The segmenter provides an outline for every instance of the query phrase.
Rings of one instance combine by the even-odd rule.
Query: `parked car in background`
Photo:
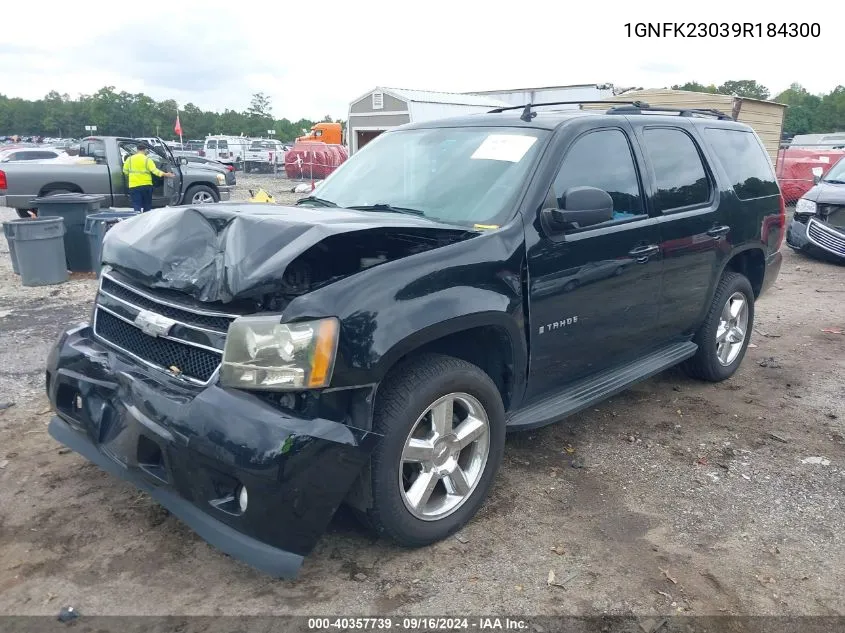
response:
[[[193,156],[187,155],[183,157],[190,166],[191,164],[219,170],[226,175],[227,184],[232,185],[236,185],[236,171],[234,166],[230,164],[225,164],[215,160],[199,156]]]
[[[789,225],[786,238],[787,245],[795,250],[827,260],[845,263],[845,156],[832,166],[826,174],[815,176],[815,185],[797,201],[792,219]]]
[[[20,217],[28,217],[27,210],[33,207],[33,199],[42,196],[73,192],[104,195],[106,199],[104,206],[123,207],[130,206],[127,184],[122,169],[125,158],[137,150],[139,139],[119,137],[89,137],[81,140],[79,156],[90,161],[71,164],[54,161],[50,164],[8,163],[0,165],[0,205],[16,208]],[[228,184],[226,175],[218,169],[195,165],[174,157],[161,141],[149,155],[161,170],[175,173],[175,178],[154,178],[153,207],[160,207],[181,204],[199,204],[229,200],[233,186]]]
[[[280,141],[273,139],[253,139],[245,153],[244,162],[244,171],[248,173],[252,171],[256,171],[264,173],[269,172],[273,172],[274,168],[280,168],[284,171],[285,153],[284,145]]]
[[[233,165],[237,168],[243,168],[245,154],[251,142],[251,138],[234,136],[210,136],[206,138],[204,147],[199,154],[200,156]]]
[[[26,147],[14,149],[8,149],[0,150],[0,163],[6,163],[26,161],[54,159],[66,153],[62,150],[50,148],[35,147]]]

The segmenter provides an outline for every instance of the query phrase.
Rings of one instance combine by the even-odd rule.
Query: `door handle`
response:
[[[725,225],[722,226],[715,226],[707,231],[707,235],[714,238],[719,239],[723,237],[729,233],[732,227]]]
[[[648,245],[644,246],[640,246],[633,249],[627,254],[636,259],[638,263],[646,263],[650,256],[658,254],[661,248],[657,245]]]

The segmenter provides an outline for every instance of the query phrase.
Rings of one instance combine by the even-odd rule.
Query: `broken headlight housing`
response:
[[[220,381],[224,386],[244,389],[267,390],[296,390],[322,388],[329,385],[334,367],[338,341],[339,323],[336,318],[331,318],[291,323],[280,323],[279,316],[238,317],[229,326],[220,373]]]
[[[802,198],[797,201],[795,209],[795,215],[813,215],[817,213],[817,207],[816,203],[812,201],[807,199]]]

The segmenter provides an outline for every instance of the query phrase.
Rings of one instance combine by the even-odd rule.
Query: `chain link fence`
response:
[[[786,203],[788,207],[792,207],[816,184],[817,180],[825,176],[836,163],[845,156],[845,146],[833,146],[829,144],[809,144],[793,145],[785,144],[779,147],[775,169],[778,181]]]

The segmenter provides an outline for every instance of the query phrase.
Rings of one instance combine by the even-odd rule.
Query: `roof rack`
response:
[[[714,117],[721,120],[735,120],[730,115],[715,109],[677,108],[652,106],[643,101],[616,101],[601,100],[597,101],[567,101],[535,103],[502,107],[489,110],[488,113],[500,113],[506,111],[522,109],[521,120],[529,122],[538,114],[532,111],[533,108],[544,106],[567,105],[599,105],[622,104],[618,106],[614,105],[607,110],[605,114],[640,114],[644,112],[657,112],[674,113],[686,117],[705,116]]]
[[[544,106],[565,105],[602,104],[608,104],[608,101],[602,101],[565,101],[537,103],[530,103],[522,105],[509,106],[496,108],[488,111],[488,113],[500,113],[505,111],[522,109],[523,112],[519,119],[529,123],[536,115],[536,112],[532,112],[532,108]],[[636,105],[638,104],[647,107],[649,105],[639,101],[617,101],[613,103],[631,104]]]
[[[634,102],[630,105],[625,105],[611,108],[605,113],[610,114],[639,114],[645,112],[657,112],[676,113],[680,116],[688,117],[703,116],[707,116],[714,117],[720,120],[735,120],[729,115],[716,109],[677,108],[665,107],[654,107],[642,102]]]

